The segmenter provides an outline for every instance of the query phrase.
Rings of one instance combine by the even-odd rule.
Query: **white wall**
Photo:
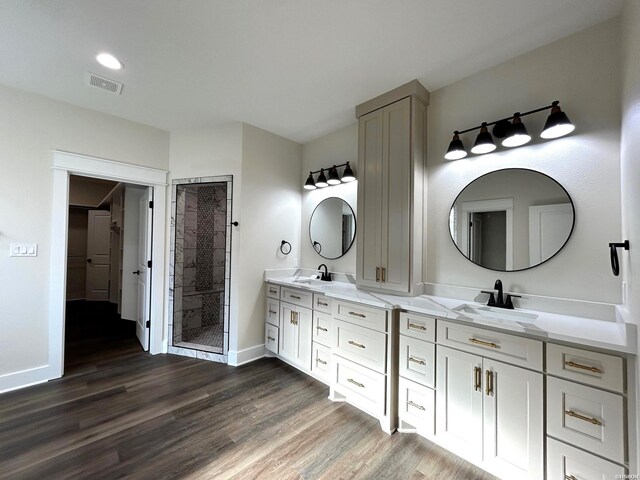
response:
[[[301,261],[301,266],[305,268],[316,269],[320,263],[325,263],[330,271],[334,272],[355,273],[356,267],[356,243],[354,239],[351,249],[343,257],[333,260],[324,259],[313,250],[309,237],[309,221],[315,207],[324,199],[330,197],[339,197],[349,203],[356,215],[356,236],[359,232],[357,209],[357,181],[310,191],[303,190],[302,197],[302,226],[300,243]],[[309,172],[349,161],[357,179],[357,122],[303,145],[302,152],[302,169],[299,185],[301,189],[308,176]]]
[[[619,160],[620,102],[619,19],[614,19],[521,56],[432,93],[429,115],[428,148],[428,195],[427,282],[481,288],[491,287],[496,279],[501,278],[507,290],[518,290],[533,294],[616,303],[621,302],[621,282],[611,274],[607,245],[620,237],[620,173]],[[449,209],[456,196],[470,181],[490,171],[508,167],[523,167],[541,171],[554,178],[567,189],[576,207],[576,221],[574,233],[565,248],[549,262],[525,272],[497,273],[474,265],[460,254],[451,241],[448,230]],[[548,104],[558,99],[577,128],[571,136],[551,141],[534,140],[529,145],[506,151],[447,162],[443,157],[454,130],[459,130]],[[531,135],[537,138],[547,114],[536,114],[523,119]],[[474,133],[462,137],[468,149],[473,145]]]
[[[239,307],[237,352],[264,344],[265,293],[263,277],[264,269],[291,268],[296,265],[299,250],[295,246],[300,244],[301,186],[299,182],[301,171],[302,146],[295,142],[244,123],[242,147],[242,187],[243,195],[238,219],[240,235],[240,262],[239,269],[232,270],[232,274],[237,273],[241,283],[240,297],[234,297]],[[289,255],[282,255],[279,250],[282,239],[289,241],[294,247]],[[238,353],[238,359],[242,362],[242,354]]]
[[[65,281],[65,279],[49,278],[52,180],[52,149],[58,149],[140,165],[166,169],[169,164],[169,133],[151,127],[73,106],[0,85],[0,196],[0,316],[0,330],[5,333],[0,336],[0,389],[13,382],[11,374],[47,365],[49,283]],[[39,244],[38,258],[12,258],[7,255],[10,242],[33,242]]]
[[[622,87],[621,169],[622,223],[622,235],[620,240],[629,239],[631,249],[627,252],[619,250],[622,260],[621,265],[622,275],[627,285],[624,307],[627,321],[640,324],[640,164],[638,152],[640,152],[640,58],[640,3],[635,0],[627,0],[622,16],[623,22],[623,39],[622,58],[623,64]],[[630,432],[636,436],[636,458],[640,458],[640,429],[638,415],[635,411],[635,432]],[[636,359],[635,371],[636,375],[636,404],[640,394],[640,368]]]

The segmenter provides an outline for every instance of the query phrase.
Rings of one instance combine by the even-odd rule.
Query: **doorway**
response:
[[[163,341],[164,331],[164,267],[165,225],[166,171],[65,152],[55,151],[53,161],[53,177],[51,267],[49,337],[49,363],[47,367],[47,379],[62,377],[64,371],[65,323],[67,292],[67,241],[68,237],[70,180],[72,175],[125,184],[141,186],[154,203],[145,205],[153,207],[153,216],[150,216],[146,231],[145,241],[150,249],[144,255],[147,260],[145,281],[148,294],[145,304],[146,311],[143,315],[146,332],[147,347],[152,354],[166,352],[166,345]],[[111,296],[111,282],[108,289]]]

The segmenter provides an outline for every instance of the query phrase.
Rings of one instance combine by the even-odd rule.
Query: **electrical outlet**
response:
[[[37,257],[38,244],[34,243],[12,243],[10,246],[9,256],[14,257]]]

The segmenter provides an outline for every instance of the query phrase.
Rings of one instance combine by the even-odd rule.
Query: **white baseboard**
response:
[[[39,366],[34,368],[2,375],[0,375],[0,394],[38,384],[43,383],[55,378],[49,365]]]
[[[264,344],[260,344],[250,348],[237,351],[228,351],[228,365],[234,366],[238,366],[246,364],[264,357],[265,355],[265,348]]]

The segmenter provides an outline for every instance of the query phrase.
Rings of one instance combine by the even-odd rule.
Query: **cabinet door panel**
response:
[[[358,169],[358,221],[357,250],[357,281],[359,285],[371,287],[378,287],[377,270],[381,265],[381,247],[382,235],[381,231],[382,187],[382,167],[383,111],[381,109],[360,117],[359,122]]]
[[[482,358],[477,356],[444,347],[437,346],[437,370],[436,435],[446,448],[469,460],[480,462],[482,455],[482,381],[478,382],[477,371],[482,369]],[[475,388],[479,382],[479,389]]]
[[[307,370],[311,370],[312,356],[312,311],[304,308],[297,308],[296,313],[297,327],[295,363],[303,368]]]
[[[284,358],[294,363],[296,355],[296,344],[297,330],[293,316],[293,306],[283,302],[281,304],[280,316],[281,324],[279,332],[279,354]]]
[[[382,287],[389,290],[405,292],[409,291],[410,240],[411,178],[412,173],[410,152],[411,142],[411,102],[409,97],[383,108],[383,157],[382,210],[382,266],[385,270]]]
[[[488,359],[483,359],[484,379],[484,460],[490,470],[501,478],[518,479],[536,479],[543,478],[544,469],[543,400],[543,374]],[[492,377],[487,386],[487,371]]]

